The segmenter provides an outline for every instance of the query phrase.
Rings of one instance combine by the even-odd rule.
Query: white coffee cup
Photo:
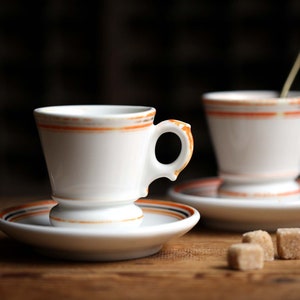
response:
[[[203,101],[213,144],[219,168],[219,175],[224,180],[219,190],[220,197],[237,198],[271,199],[278,198],[299,198],[300,192],[298,183],[295,179],[300,175],[300,93],[295,92],[286,98],[280,98],[276,92],[272,91],[230,91],[226,92],[211,92],[203,95]]]
[[[154,126],[153,122],[156,110],[150,107],[136,106],[90,105],[72,105],[68,106],[57,106],[38,108],[33,111],[36,121],[45,158],[52,188],[52,197],[59,203],[50,212],[50,222],[55,226],[116,228],[121,229],[133,228],[141,223],[143,216],[142,210],[134,204],[137,199],[148,195],[148,186],[154,180],[160,177],[166,177],[174,181],[182,169],[189,163],[193,150],[193,140],[189,124],[175,120],[166,120]],[[168,131],[177,135],[181,142],[181,152],[175,161],[169,164],[163,164],[158,161],[155,154],[156,143],[160,136]]]

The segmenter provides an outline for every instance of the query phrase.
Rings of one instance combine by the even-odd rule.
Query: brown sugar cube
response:
[[[227,253],[228,266],[232,269],[245,271],[248,270],[260,269],[263,268],[264,262],[264,253],[263,249],[260,245],[256,244],[248,243],[241,243],[235,244],[230,246]]]
[[[277,241],[277,250],[279,258],[284,259],[300,259],[300,228],[278,228],[277,231],[276,235]]]
[[[263,248],[264,252],[264,260],[266,261],[270,261],[274,260],[274,247],[272,239],[269,233],[265,231],[260,230],[256,230],[254,231],[248,232],[243,234],[242,238],[242,242],[245,243],[253,243],[258,244]]]

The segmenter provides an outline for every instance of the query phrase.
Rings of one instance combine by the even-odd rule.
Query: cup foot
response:
[[[143,213],[142,209],[133,203],[124,205],[112,206],[96,206],[92,207],[80,206],[64,205],[59,203],[51,209],[49,217],[52,226],[61,227],[86,228],[93,228],[111,230],[127,230],[137,228],[142,223],[143,217]]]
[[[300,194],[300,188],[299,183],[295,180],[291,180],[289,181],[282,181],[259,183],[237,183],[224,181],[219,187],[218,192],[219,197],[224,198],[235,198],[260,199],[264,200],[269,199],[291,199],[298,198]]]

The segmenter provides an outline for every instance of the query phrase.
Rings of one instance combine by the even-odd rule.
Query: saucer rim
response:
[[[142,199],[137,202],[140,204],[145,200],[148,204],[154,201],[161,203],[167,209],[168,206],[185,208],[191,213],[182,219],[176,219],[173,221],[165,221],[157,220],[159,224],[146,226],[128,231],[108,232],[96,230],[72,228],[52,227],[49,225],[40,225],[11,222],[3,219],[3,210],[1,210],[2,216],[0,219],[0,230],[10,238],[30,247],[43,256],[72,261],[116,261],[134,259],[145,257],[155,254],[161,250],[164,245],[172,239],[178,238],[182,236],[192,229],[198,222],[200,218],[200,214],[197,209],[185,204],[161,200]],[[165,208],[153,205],[154,209],[156,206],[160,211]],[[41,203],[44,201],[36,201],[30,203]],[[148,213],[155,214],[154,212]]]
[[[184,219],[179,219],[173,222],[168,222],[163,224],[159,224],[148,226],[143,226],[133,229],[128,229],[128,231],[123,231],[113,230],[109,231],[106,229],[93,228],[59,227],[31,224],[16,222],[3,219],[3,212],[8,211],[8,210],[12,211],[20,209],[24,206],[32,206],[48,205],[49,209],[58,203],[54,200],[44,200],[27,202],[26,204],[17,205],[5,208],[0,211],[0,231],[5,226],[28,228],[28,230],[33,230],[43,232],[49,232],[65,234],[76,234],[80,235],[83,234],[87,235],[91,237],[105,236],[112,237],[121,237],[131,235],[133,236],[147,233],[152,231],[157,228],[162,228],[165,230],[170,229],[170,231],[176,227],[182,227],[184,223],[196,222],[195,225],[200,220],[201,216],[199,211],[193,207],[187,204],[164,200],[151,199],[147,198],[148,199],[138,199],[135,203],[143,209],[142,206],[147,204],[155,206],[156,204],[162,206],[166,206],[166,208],[159,207],[163,209],[167,210],[167,206],[177,207],[185,210],[189,211],[189,215],[183,218]],[[155,215],[155,212],[150,213]]]
[[[289,227],[300,227],[300,199],[283,199],[273,200],[269,199],[265,200],[253,199],[237,199],[221,198],[209,196],[204,197],[182,193],[181,187],[186,187],[192,185],[196,187],[199,183],[211,182],[215,184],[221,180],[217,177],[210,177],[186,181],[178,184],[169,189],[168,194],[173,201],[192,206],[201,211],[201,223],[210,228],[225,231],[242,232],[256,230],[266,230],[270,232],[275,232],[278,228]]]
[[[182,182],[170,188],[167,193],[172,199],[188,201],[188,202],[208,204],[212,206],[215,205],[219,207],[223,206],[226,207],[233,207],[250,208],[252,209],[256,207],[260,209],[263,208],[270,209],[268,208],[277,209],[275,208],[281,209],[285,207],[290,207],[288,208],[296,207],[300,207],[300,197],[297,199],[284,199],[284,197],[275,199],[264,199],[242,198],[223,198],[216,196],[212,196],[206,195],[200,196],[189,194],[188,192],[184,193],[182,192],[187,188],[185,187],[190,187],[190,189],[196,188],[200,183],[202,184],[206,182],[215,183],[210,186],[217,186],[221,183],[221,179],[218,177],[208,177],[202,178],[189,180]],[[187,205],[191,205],[186,202],[176,201],[179,203],[183,203]]]

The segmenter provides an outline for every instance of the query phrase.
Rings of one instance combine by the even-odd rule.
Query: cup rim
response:
[[[79,105],[63,105],[47,106],[41,107],[34,109],[34,115],[39,116],[47,116],[63,118],[79,118],[77,119],[85,118],[100,119],[105,118],[116,119],[129,117],[132,118],[152,114],[150,115],[155,115],[156,109],[150,106],[128,105],[107,105],[97,104],[93,105],[87,104]]]
[[[292,104],[300,104],[300,91],[290,91],[287,97],[279,98],[279,92],[270,90],[234,90],[230,91],[220,91],[204,93],[202,97],[204,103],[215,103],[227,105],[233,105],[237,104],[241,105],[258,104],[265,105],[263,104],[269,105]]]

